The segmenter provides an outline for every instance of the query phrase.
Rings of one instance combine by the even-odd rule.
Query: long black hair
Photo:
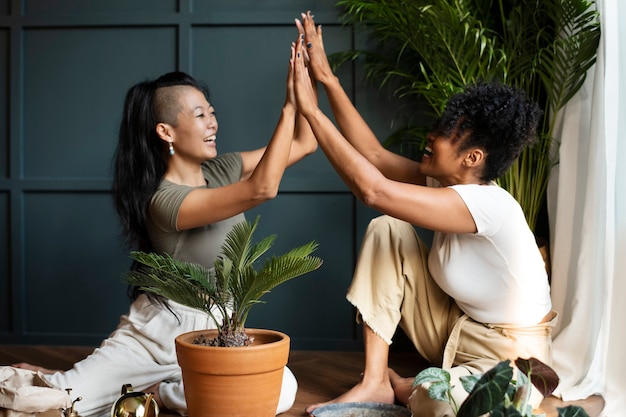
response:
[[[156,133],[156,126],[160,121],[176,125],[176,112],[170,110],[178,107],[176,96],[171,94],[159,94],[165,87],[184,86],[191,86],[202,92],[208,100],[208,88],[184,72],[170,72],[154,80],[141,82],[131,87],[126,94],[123,111],[118,133],[118,142],[114,157],[114,168],[113,189],[114,203],[121,222],[123,235],[126,245],[144,251],[152,251],[152,246],[147,232],[146,223],[147,207],[166,171],[168,154],[167,145]]]

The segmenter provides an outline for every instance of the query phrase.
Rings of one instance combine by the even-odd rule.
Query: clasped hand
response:
[[[293,87],[295,94],[295,100],[298,110],[305,116],[315,111],[318,107],[316,81],[322,81],[333,75],[324,50],[321,26],[316,26],[311,13],[302,13],[302,21],[295,19],[295,22],[298,29],[298,37],[292,45],[292,52],[290,62],[290,73],[293,79]]]

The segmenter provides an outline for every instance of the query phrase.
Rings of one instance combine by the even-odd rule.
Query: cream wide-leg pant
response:
[[[556,320],[556,314],[544,323],[528,327],[493,325],[476,322],[463,313],[452,299],[439,288],[430,275],[427,264],[428,249],[418,236],[412,224],[387,216],[382,216],[372,220],[365,234],[352,282],[347,294],[347,300],[358,309],[357,320],[362,320],[382,339],[391,344],[393,335],[399,325],[413,343],[421,355],[435,366],[440,366],[450,372],[454,386],[453,395],[459,405],[467,396],[459,380],[461,376],[486,372],[502,360],[533,357],[551,365],[551,330]],[[424,387],[417,387],[414,391],[409,404],[414,416],[454,416],[447,403],[430,399]],[[533,406],[538,406],[542,396],[536,392]]]
[[[80,396],[84,399],[75,403],[75,408],[82,417],[109,417],[112,405],[120,397],[122,385],[128,383],[132,384],[134,391],[141,391],[161,381],[159,393],[166,407],[181,414],[186,414],[186,409],[181,370],[177,363],[174,339],[177,335],[190,331],[201,330],[215,327],[206,314],[170,301],[170,307],[176,316],[165,308],[151,302],[146,295],[141,295],[132,303],[129,314],[123,316],[116,330],[91,355],[74,365],[72,369],[45,376],[49,382],[60,389],[72,388],[72,398]],[[276,414],[289,410],[294,403],[297,389],[297,382],[292,372],[285,366],[280,399]]]

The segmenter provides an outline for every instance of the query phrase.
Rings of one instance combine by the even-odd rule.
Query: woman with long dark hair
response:
[[[267,146],[255,150],[217,155],[218,122],[206,88],[187,73],[171,72],[151,81],[140,82],[129,89],[126,96],[114,161],[114,200],[123,228],[125,238],[130,247],[144,251],[166,253],[175,258],[212,267],[227,234],[234,224],[244,220],[244,212],[276,196],[285,169],[316,150],[317,144],[307,123],[297,112],[293,90],[292,64],[290,64],[285,101],[275,130]],[[111,406],[119,396],[122,384],[131,383],[136,391],[153,391],[161,408],[185,414],[186,407],[180,369],[177,364],[174,340],[176,334],[213,327],[206,314],[168,300],[155,300],[145,294],[137,294],[129,313],[123,317],[117,329],[87,358],[77,363],[71,370],[52,372],[23,363],[14,366],[47,372],[47,381],[60,388],[70,387],[84,399],[76,403],[76,410],[84,417],[109,415]],[[289,369],[285,368],[282,390],[277,413],[289,410],[295,399],[297,382]]]

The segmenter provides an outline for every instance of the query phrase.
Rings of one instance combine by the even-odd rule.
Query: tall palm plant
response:
[[[520,203],[533,231],[544,197],[551,168],[557,162],[554,135],[558,112],[582,86],[588,70],[595,62],[600,33],[598,14],[593,8],[593,0],[340,0],[337,4],[344,8],[343,21],[364,29],[376,42],[376,46],[368,50],[347,51],[332,55],[331,60],[335,66],[364,55],[367,78],[392,87],[395,96],[411,103],[427,101],[433,118],[440,117],[448,98],[470,84],[483,80],[497,80],[522,89],[543,108],[544,116],[535,146],[525,150],[515,164],[499,181]],[[413,119],[387,139],[386,144],[402,143],[419,144],[429,126]]]
[[[280,284],[319,268],[322,263],[321,259],[310,254],[316,250],[318,245],[313,241],[293,249],[284,254],[266,259],[260,268],[255,267],[261,256],[271,248],[277,235],[269,235],[254,244],[253,235],[259,221],[258,215],[253,223],[246,221],[236,224],[228,234],[222,248],[221,254],[210,269],[198,264],[175,259],[168,255],[142,252],[132,252],[131,257],[144,266],[125,275],[128,283],[146,291],[207,313],[213,320],[218,330],[218,337],[210,343],[220,346],[241,346],[249,343],[244,326],[251,308],[261,302],[261,297]]]

